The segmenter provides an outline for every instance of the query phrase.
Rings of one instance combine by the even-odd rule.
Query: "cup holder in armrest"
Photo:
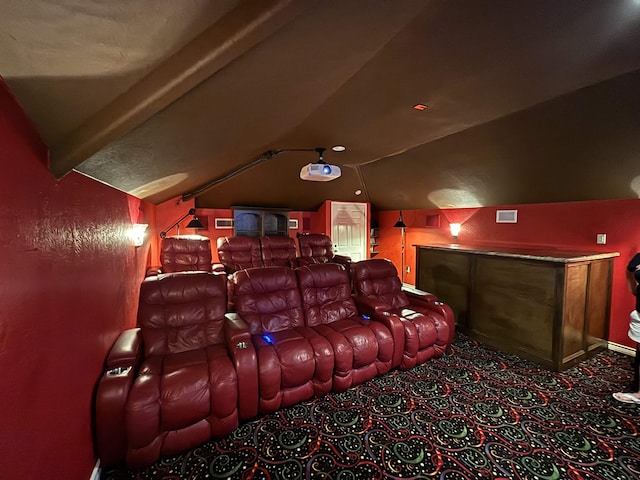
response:
[[[132,369],[131,365],[127,367],[117,367],[106,371],[106,376],[110,376],[127,375]]]

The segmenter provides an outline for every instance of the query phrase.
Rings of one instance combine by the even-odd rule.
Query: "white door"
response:
[[[358,261],[366,259],[366,242],[368,229],[367,208],[367,203],[341,202],[331,202],[331,220],[332,240],[334,253],[351,257],[352,261]]]

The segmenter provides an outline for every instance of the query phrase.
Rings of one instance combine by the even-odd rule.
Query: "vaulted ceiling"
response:
[[[156,204],[178,196],[195,199],[197,207],[226,208],[232,205],[280,206],[299,210],[316,209],[324,200],[369,201],[379,209],[483,206],[640,197],[640,0],[319,0],[315,1],[277,0],[141,0],[132,2],[15,0],[0,2],[0,75],[4,78],[50,148],[50,171],[59,178],[73,169]],[[300,167],[318,159],[316,152],[288,151],[265,157],[265,151],[328,148],[323,159],[342,168],[342,176],[330,182],[306,182],[299,179]],[[334,145],[346,146],[345,152],[332,152]]]

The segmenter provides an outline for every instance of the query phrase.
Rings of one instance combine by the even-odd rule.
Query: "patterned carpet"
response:
[[[109,480],[136,479],[340,479],[533,479],[537,480],[640,479],[640,406],[617,403],[610,395],[614,391],[627,390],[632,380],[631,358],[608,350],[561,374],[548,371],[518,357],[493,351],[464,336],[458,334],[446,355],[408,371],[396,371],[339,394],[330,394],[242,425],[229,437],[208,443],[183,455],[166,458],[146,469],[138,471],[115,469],[105,471],[102,478]]]

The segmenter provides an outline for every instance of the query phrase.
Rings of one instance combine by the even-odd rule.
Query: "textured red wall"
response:
[[[135,324],[138,290],[149,251],[149,243],[135,250],[128,237],[129,226],[135,221],[153,221],[153,207],[125,194],[76,173],[71,173],[57,182],[46,168],[47,151],[0,77],[0,161],[4,169],[0,179],[0,243],[3,252],[0,273],[0,372],[2,383],[0,418],[0,479],[49,479],[88,480],[95,462],[92,440],[91,422],[93,390],[101,372],[105,355],[120,330]]]
[[[573,202],[546,204],[535,204],[473,209],[455,209],[402,211],[406,226],[406,251],[405,264],[411,266],[411,272],[406,274],[405,282],[415,284],[415,244],[437,244],[453,242],[449,230],[449,223],[462,223],[458,243],[500,243],[524,245],[544,245],[567,249],[576,249],[599,252],[620,252],[620,257],[615,258],[610,330],[610,341],[630,346],[634,346],[627,336],[629,312],[634,308],[634,297],[629,293],[625,277],[625,268],[632,255],[640,249],[640,199],[624,200]],[[390,258],[400,270],[401,231],[392,227],[398,218],[399,211],[378,212],[381,231],[379,258]],[[495,223],[497,209],[518,209],[518,224]],[[440,227],[426,227],[426,215],[440,215]],[[607,233],[607,245],[596,245],[597,233]]]

